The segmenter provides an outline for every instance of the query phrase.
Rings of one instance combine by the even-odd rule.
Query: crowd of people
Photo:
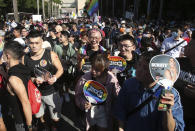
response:
[[[140,131],[144,130],[149,131],[195,131],[195,107],[193,103],[195,99],[195,58],[195,31],[194,26],[191,22],[169,21],[148,21],[146,20],[134,21],[126,19],[119,19],[103,18],[95,23],[90,19],[85,18],[71,19],[66,18],[57,20],[46,20],[43,22],[34,22],[31,20],[23,20],[19,23],[10,20],[5,22],[0,25],[0,94],[0,131],[30,131],[34,130],[47,131],[59,131],[58,127],[60,119],[61,110],[67,110],[62,108],[62,102],[70,102],[70,93],[74,94],[75,103],[78,113],[78,118],[81,117],[81,122],[87,131]],[[175,82],[171,92],[145,103],[147,99],[155,94],[161,87],[153,80],[149,70],[149,63],[152,57],[160,54],[165,54],[177,59],[180,64],[181,71],[178,80],[172,72],[175,68],[165,71]],[[94,80],[102,84],[106,89],[108,93],[106,101],[100,104],[94,104],[89,102],[84,95],[83,90],[85,83],[90,80]],[[31,104],[29,100],[28,85],[29,79],[33,82],[41,93],[41,105],[39,110],[36,114],[32,114]],[[126,68],[122,72],[114,73],[109,69],[109,56],[119,56],[123,58],[127,64]],[[159,111],[158,107],[159,102],[169,105],[167,111]],[[48,75],[41,79],[36,72],[42,72],[39,70],[47,71]],[[47,119],[51,119],[49,124]]]

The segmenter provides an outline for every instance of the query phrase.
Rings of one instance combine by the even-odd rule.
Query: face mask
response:
[[[150,34],[143,34],[143,37],[150,37]]]
[[[126,31],[128,34],[130,32],[130,28],[127,28]]]

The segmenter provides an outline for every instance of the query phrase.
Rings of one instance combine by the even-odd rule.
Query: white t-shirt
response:
[[[161,47],[161,51],[163,52],[177,45],[185,39],[179,38],[179,40],[174,40],[174,37],[168,37],[170,38],[166,38],[163,42]],[[175,58],[179,57],[182,52],[183,54],[184,50],[184,46],[188,45],[187,44],[186,40],[185,42],[182,43],[182,44],[168,52],[166,54],[171,56]]]
[[[23,46],[25,46],[25,41],[21,38],[16,38],[13,40],[18,42]]]

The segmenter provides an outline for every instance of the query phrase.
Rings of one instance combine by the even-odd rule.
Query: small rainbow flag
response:
[[[0,58],[1,58],[3,54],[4,43],[0,38]]]
[[[98,8],[98,0],[90,0],[89,7],[88,5],[87,11],[90,17],[91,16],[92,16],[94,12],[97,12]]]

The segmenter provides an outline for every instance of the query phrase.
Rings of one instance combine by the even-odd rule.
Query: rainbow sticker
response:
[[[83,88],[84,95],[89,102],[93,104],[99,104],[104,102],[107,98],[108,93],[107,92],[106,88],[101,84],[95,81],[91,80],[90,80],[86,82]]]
[[[0,38],[0,58],[2,56],[3,52],[4,44],[2,40]]]
[[[79,54],[83,55],[87,55],[86,50],[86,46],[82,46],[79,50]]]
[[[47,61],[43,59],[43,60],[40,61],[40,66],[45,67],[47,65]]]
[[[109,68],[109,70],[113,71],[114,70],[118,70],[118,72],[120,72],[124,71],[127,65],[126,60],[124,58],[117,56],[110,56],[109,59],[110,63]]]

